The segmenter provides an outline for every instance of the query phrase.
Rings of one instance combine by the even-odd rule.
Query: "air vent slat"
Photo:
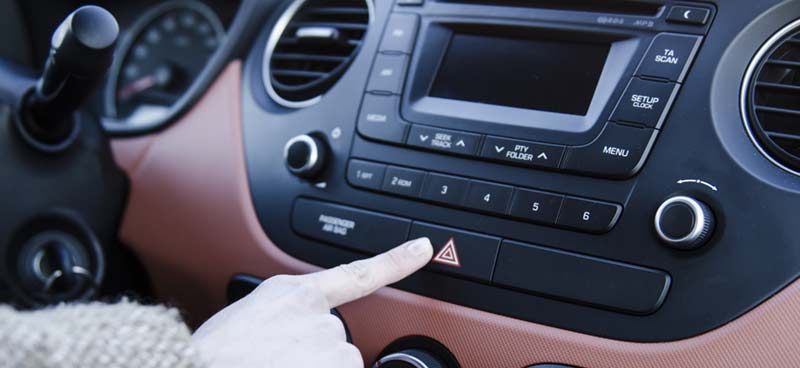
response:
[[[287,53],[277,53],[273,53],[273,60],[286,60],[309,61],[316,61],[314,60],[340,63],[346,61],[349,57],[341,56],[335,56],[316,54]]]
[[[743,91],[743,100],[748,112],[746,118],[752,138],[773,163],[800,176],[800,39],[799,28],[786,28],[768,41],[759,53],[764,59],[753,61],[747,85],[748,90]]]
[[[295,22],[291,23],[291,27],[328,27],[335,28],[340,30],[361,31],[366,31],[368,24],[350,23],[341,22],[337,23],[332,22],[310,21],[302,21],[300,22]]]
[[[318,72],[314,71],[294,70],[289,70],[277,69],[273,71],[273,75],[276,76],[302,77],[315,78],[322,78],[327,77],[330,73]]]
[[[774,113],[781,114],[792,115],[800,117],[800,111],[798,110],[782,108],[760,105],[755,105],[754,107],[757,111],[761,111]]]
[[[767,60],[767,65],[773,65],[797,69],[800,68],[800,62],[796,61],[777,59],[771,59]]]
[[[775,139],[785,140],[790,141],[795,141],[799,143],[800,143],[800,135],[788,134],[784,133],[772,132],[768,132],[767,135],[772,138]]]
[[[363,8],[357,7],[321,7],[317,8],[309,9],[309,13],[319,15],[353,15],[368,16],[368,10]]]
[[[763,82],[759,82],[755,84],[757,88],[766,88],[771,89],[791,91],[796,92],[800,92],[800,85],[787,84],[781,83]]]
[[[274,50],[268,50],[265,54],[265,70],[270,74],[263,76],[265,85],[273,100],[287,107],[302,107],[314,102],[340,79],[357,54],[369,26],[370,11],[366,0],[296,0],[295,5],[288,7],[295,13],[284,15],[291,18],[284,29],[275,29],[269,43],[275,45]],[[325,38],[309,35],[304,31],[312,29],[325,29],[332,37]],[[298,29],[303,29],[303,35],[298,39]]]
[[[775,138],[776,142],[780,144],[781,149],[789,155],[796,156],[800,156],[800,141],[794,140],[786,140],[779,138]]]
[[[758,111],[757,116],[762,123],[762,128],[765,133],[777,133],[793,135],[800,135],[800,119],[797,115],[791,114],[781,114],[762,111]]]

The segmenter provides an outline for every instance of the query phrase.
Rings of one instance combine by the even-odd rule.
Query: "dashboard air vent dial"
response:
[[[772,162],[787,171],[800,175],[800,19],[779,31],[765,43],[749,66],[742,91],[741,101],[746,128],[757,147]]]
[[[317,102],[323,94],[333,86],[345,72],[358,52],[368,29],[372,12],[371,0],[297,0],[289,6],[277,23],[268,41],[263,64],[263,80],[268,93],[273,100],[286,107],[297,108],[308,106]]]

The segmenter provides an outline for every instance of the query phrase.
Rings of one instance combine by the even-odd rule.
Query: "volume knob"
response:
[[[385,356],[378,360],[373,366],[373,368],[446,368],[447,366],[433,354],[427,351],[416,349],[408,349]]]
[[[321,172],[325,165],[327,158],[327,147],[323,141],[317,138],[307,134],[303,134],[290,139],[286,144],[284,148],[284,157],[288,170],[293,174],[302,178],[311,179],[315,177]]]
[[[689,250],[698,248],[707,242],[713,233],[715,222],[713,211],[704,203],[689,196],[676,196],[668,199],[660,205],[655,216],[655,229],[662,242],[671,247],[682,250]]]

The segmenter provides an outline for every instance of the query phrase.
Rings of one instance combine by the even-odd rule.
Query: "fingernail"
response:
[[[408,251],[416,256],[420,256],[428,253],[431,248],[430,241],[426,238],[421,238],[416,240],[412,241],[412,243],[407,246]]]

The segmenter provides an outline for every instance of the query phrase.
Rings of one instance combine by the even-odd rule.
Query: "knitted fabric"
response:
[[[191,335],[187,326],[183,324],[177,311],[160,306],[143,306],[127,301],[116,304],[93,303],[80,305],[63,305],[53,308],[29,312],[22,312],[0,305],[0,368],[163,368],[189,368],[200,367],[198,356],[191,346]]]

